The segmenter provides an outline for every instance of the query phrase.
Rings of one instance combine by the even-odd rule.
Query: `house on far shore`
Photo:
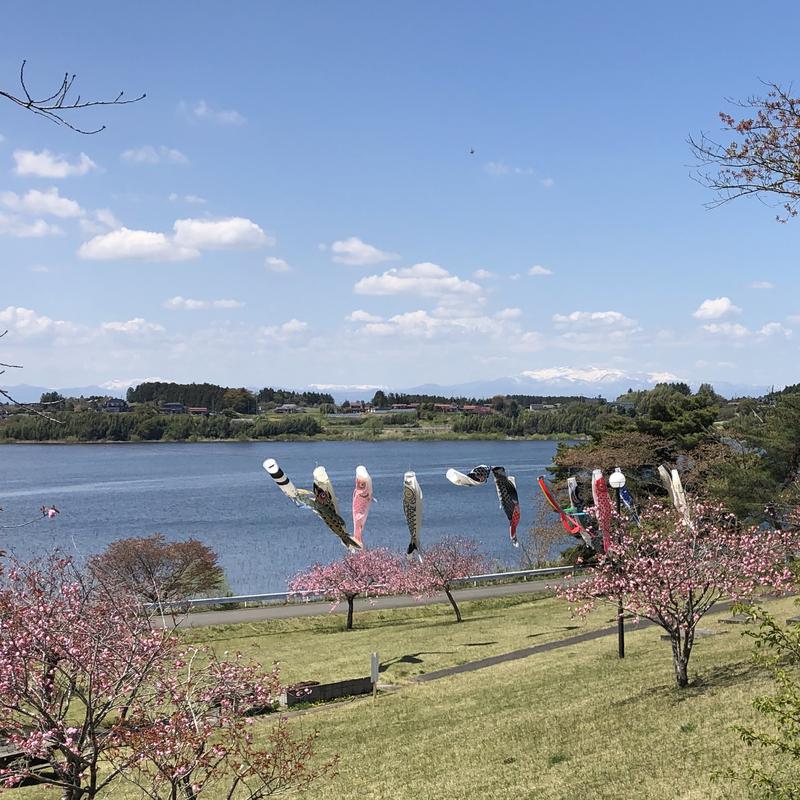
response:
[[[125,400],[117,398],[109,398],[102,404],[102,410],[108,413],[121,413],[129,411],[128,403]]]
[[[162,414],[185,414],[187,411],[186,407],[181,403],[173,402],[161,403],[160,410]]]
[[[191,415],[196,415],[207,416],[209,415],[209,411],[207,407],[187,407],[187,412]]]
[[[490,415],[495,413],[495,409],[490,406],[469,404],[470,405],[464,405],[462,410],[464,414]]]
[[[279,406],[274,409],[275,413],[284,413],[288,414],[297,413],[302,413],[303,409],[296,404],[292,403],[286,403]]]

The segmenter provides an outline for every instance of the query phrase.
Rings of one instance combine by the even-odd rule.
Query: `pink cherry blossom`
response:
[[[106,793],[122,775],[153,800],[181,797],[187,800],[232,795],[243,787],[249,800],[258,800],[282,788],[301,787],[331,766],[311,767],[315,734],[297,738],[280,722],[258,746],[248,734],[245,712],[273,707],[280,691],[279,672],[244,663],[240,655],[223,661],[203,649],[181,646],[174,631],[154,626],[135,598],[89,582],[69,560],[56,555],[30,564],[14,563],[5,575],[0,564],[0,724],[4,739],[27,757],[0,769],[0,783],[8,788],[30,779],[58,789],[63,800],[90,800]],[[34,759],[44,761],[49,769],[33,771],[27,765]]]
[[[486,572],[487,566],[486,558],[479,552],[478,543],[470,539],[447,537],[425,550],[422,561],[413,565],[409,571],[409,587],[412,594],[431,595],[441,592],[445,593],[454,610],[457,623],[462,621],[461,612],[452,594],[453,584],[457,579]]]
[[[307,596],[321,596],[333,601],[332,611],[343,601],[347,601],[348,609],[346,628],[352,630],[354,599],[359,596],[373,597],[404,592],[408,589],[407,573],[404,560],[400,556],[385,548],[350,552],[343,559],[327,564],[315,564],[308,570],[292,578],[289,583],[289,591]]]
[[[622,601],[623,610],[661,626],[670,636],[676,681],[680,687],[688,684],[687,668],[698,622],[716,603],[725,598],[735,600],[749,599],[761,591],[785,592],[794,586],[788,559],[800,549],[800,532],[796,530],[768,530],[742,526],[736,518],[719,506],[689,501],[690,513],[687,517],[663,506],[653,505],[642,515],[642,528],[627,528],[615,514],[615,530],[607,553],[598,555],[597,563],[587,577],[558,590],[559,595],[569,600],[578,614],[586,614],[601,600]]]

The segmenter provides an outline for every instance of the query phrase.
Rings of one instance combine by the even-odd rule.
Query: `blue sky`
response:
[[[796,41],[800,10],[794,3],[646,4],[271,2],[80,3],[65,16],[62,4],[30,2],[5,9],[6,29],[15,32],[0,54],[0,87],[15,89],[20,61],[27,58],[29,84],[45,93],[65,70],[78,73],[79,92],[91,97],[148,92],[141,104],[86,113],[75,122],[109,126],[97,136],[80,136],[0,101],[0,327],[8,329],[2,360],[25,363],[8,383],[123,386],[148,378],[259,386],[448,384],[513,375],[632,375],[773,385],[796,382],[800,318],[796,256],[800,222],[778,225],[774,210],[749,200],[708,211],[709,192],[692,179],[688,135],[716,129],[726,99],[761,92],[760,79],[789,83],[797,78]]]

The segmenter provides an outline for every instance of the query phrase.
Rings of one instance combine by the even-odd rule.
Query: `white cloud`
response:
[[[364,310],[359,309],[352,312],[345,318],[347,321],[363,323],[374,323],[381,322],[383,318],[380,316],[372,314]]]
[[[215,250],[257,247],[274,241],[255,223],[248,219],[235,217],[217,220],[185,219],[177,220],[174,224],[174,235],[169,236],[164,233],[129,229],[124,227],[97,236],[81,245],[78,251],[79,257],[90,260],[120,260],[179,261],[198,257],[202,250]]]
[[[90,216],[81,218],[80,223],[81,230],[86,234],[93,235],[104,233],[110,229],[114,230],[122,227],[122,224],[109,209],[96,209]]]
[[[440,318],[424,310],[417,310],[396,315],[385,321],[365,323],[363,330],[368,333],[380,336],[393,336],[431,338],[448,330],[469,328],[475,332],[475,319],[471,317],[468,323],[452,318]]]
[[[662,371],[658,372],[649,373],[649,381],[652,383],[667,383],[680,381],[679,377],[673,373],[666,371]]]
[[[770,322],[761,327],[758,332],[761,336],[768,337],[781,335],[788,339],[792,337],[792,330],[778,322]]]
[[[547,276],[553,274],[552,270],[549,269],[541,265],[533,265],[528,271],[528,275],[533,276]]]
[[[307,322],[293,318],[280,325],[268,326],[264,326],[258,331],[265,339],[285,342],[294,339],[307,332],[309,327]]]
[[[202,250],[209,249],[252,248],[275,244],[275,239],[264,232],[261,227],[247,218],[233,217],[214,220],[198,219],[181,219],[174,222],[175,242],[180,246]]]
[[[552,318],[555,324],[560,327],[603,329],[613,328],[620,329],[634,329],[637,325],[636,321],[617,311],[597,311],[593,312],[583,311],[574,311],[566,315],[554,314]]]
[[[484,165],[484,169],[489,175],[500,176],[509,174],[510,170],[510,167],[502,161],[498,162],[490,161]]]
[[[747,288],[761,290],[770,290],[775,288],[775,284],[769,281],[754,281],[748,284]]]
[[[497,177],[509,175],[534,175],[533,168],[510,165],[502,161],[489,161],[484,166],[484,170],[490,175]]]
[[[778,322],[770,322],[765,324],[757,330],[753,331],[740,323],[720,322],[718,323],[708,323],[702,326],[703,330],[710,334],[732,340],[742,340],[749,338],[753,341],[762,342],[769,338],[782,336],[786,339],[792,338],[793,330]]]
[[[103,323],[100,328],[105,332],[120,333],[128,335],[134,335],[156,333],[164,332],[164,327],[159,324],[146,322],[143,318],[135,318],[125,321],[114,321]]]
[[[48,273],[51,271],[49,267],[45,265],[37,264],[30,267],[30,271],[36,273]]]
[[[634,335],[639,333],[641,329],[636,321],[617,311],[575,311],[565,315],[555,314],[552,318],[556,328],[562,330],[555,342],[564,348],[585,351],[606,351],[611,348],[630,347],[634,341]]]
[[[188,164],[189,160],[182,152],[176,149],[161,145],[157,147],[150,145],[145,145],[140,147],[128,149],[122,152],[121,159],[130,163],[147,164],[171,163],[176,164]]]
[[[750,331],[743,325],[736,323],[723,322],[721,323],[711,323],[703,325],[703,330],[714,335],[719,335],[731,338],[742,338],[750,335]]]
[[[38,215],[50,215],[65,219],[80,217],[85,213],[76,201],[60,196],[58,187],[53,187],[44,191],[32,189],[22,196],[10,191],[0,193],[0,202],[14,212]]]
[[[550,177],[539,180],[540,185],[544,188],[552,188],[555,184],[555,180]]]
[[[696,319],[717,319],[732,313],[738,313],[742,310],[733,304],[731,300],[727,297],[721,297],[713,299],[707,299],[703,301],[693,314]]]
[[[436,339],[452,343],[455,335],[458,342],[473,341],[468,338],[479,334],[483,339],[501,343],[505,350],[511,349],[516,352],[528,352],[541,349],[545,341],[538,332],[523,330],[515,320],[519,315],[515,313],[518,309],[504,309],[493,316],[461,310],[455,310],[451,307],[439,306],[431,312],[420,309],[395,315],[386,319],[361,311],[353,312],[347,319],[364,324],[360,330],[369,335],[402,339],[413,338],[431,341]]]
[[[361,279],[354,285],[354,293],[364,295],[392,295],[411,294],[430,297],[465,298],[478,298],[482,293],[482,288],[474,282],[461,279],[439,266],[428,261],[405,268],[393,268],[379,275],[368,276]]]
[[[85,153],[81,153],[76,163],[70,163],[65,156],[44,149],[39,153],[28,150],[15,150],[12,155],[16,163],[14,171],[17,175],[50,178],[63,178],[71,176],[82,176],[99,167]]]
[[[496,277],[495,273],[485,269],[478,269],[474,271],[473,276],[476,280],[487,280],[492,279]]]
[[[519,308],[505,308],[498,312],[494,315],[496,319],[503,320],[507,320],[516,319],[522,316],[522,310]]]
[[[162,377],[144,377],[146,378],[124,379],[114,379],[98,384],[103,388],[113,391],[121,391],[143,383],[158,382],[166,382],[166,379]]]
[[[193,194],[188,194],[180,195],[174,192],[167,197],[172,202],[184,202],[190,204],[201,205],[207,202],[206,198]]]
[[[49,335],[67,335],[75,332],[77,328],[74,324],[63,320],[55,320],[47,316],[38,314],[31,308],[9,306],[0,311],[0,327],[7,329],[22,338],[31,338]]]
[[[291,272],[292,268],[284,259],[272,256],[268,256],[265,260],[265,266],[268,271],[279,273]]]
[[[197,257],[201,254],[197,249],[181,246],[163,233],[139,230],[132,230],[125,227],[107,233],[98,235],[80,246],[78,254],[81,258],[89,260],[136,260],[159,261],[179,261]]]
[[[57,226],[40,219],[28,222],[15,215],[6,215],[0,211],[0,235],[5,235],[20,238],[42,238],[48,236],[60,234],[64,232]]]
[[[363,266],[372,265],[399,258],[397,254],[385,252],[363,241],[357,237],[351,237],[347,239],[334,241],[330,246],[334,262],[354,266]]]
[[[515,341],[518,343],[515,349],[525,352],[532,352],[540,350],[545,346],[546,340],[540,333],[533,331],[529,331],[524,333]]]
[[[714,362],[703,359],[699,359],[695,361],[695,367],[699,369],[719,368],[728,369],[736,368],[737,365],[733,362],[727,361],[718,361]]]
[[[236,309],[244,307],[244,302],[231,299],[207,300],[198,300],[176,296],[164,302],[162,307],[172,310],[200,310],[213,308],[220,309]]]
[[[247,119],[238,111],[231,109],[216,109],[210,106],[206,101],[202,99],[191,106],[183,101],[179,105],[179,110],[188,116],[193,119],[212,122],[220,125],[237,126],[243,125]]]
[[[308,385],[311,390],[325,392],[351,392],[374,391],[380,389],[384,389],[389,388],[385,385],[365,384],[338,384],[312,383]]]
[[[115,228],[122,227],[120,223],[109,209],[102,208],[96,210],[94,213],[97,220],[102,224],[110,228]]]
[[[295,334],[303,332],[308,329],[308,323],[293,318],[290,320],[282,324],[280,328],[282,333],[289,334]]]

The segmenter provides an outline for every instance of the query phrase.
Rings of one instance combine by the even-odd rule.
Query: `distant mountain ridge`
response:
[[[66,397],[77,397],[104,396],[125,397],[125,390],[115,391],[99,386],[92,386],[57,388],[20,384],[13,386],[3,386],[16,401],[23,403],[34,403],[39,401],[42,393],[56,391]]]
[[[514,376],[444,385],[431,383],[402,388],[374,385],[337,385],[312,383],[298,390],[328,391],[338,401],[371,399],[377,389],[412,394],[425,394],[442,396],[487,398],[496,395],[524,394],[550,396],[572,396],[601,397],[612,400],[630,390],[649,390],[658,382],[681,380],[670,373],[638,373],[589,367],[583,370],[574,370],[567,368],[552,368],[524,372]],[[17,401],[25,403],[37,402],[45,391],[57,391],[67,397],[109,396],[124,397],[127,390],[93,385],[77,387],[56,388],[21,384],[5,387]],[[710,381],[719,394],[727,398],[748,396],[757,397],[770,393],[772,386]],[[695,391],[700,382],[687,382]]]

